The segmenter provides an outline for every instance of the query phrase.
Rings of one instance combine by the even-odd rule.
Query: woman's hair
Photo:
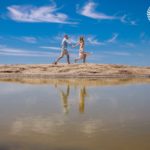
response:
[[[84,37],[82,35],[79,40],[79,41],[84,43]]]

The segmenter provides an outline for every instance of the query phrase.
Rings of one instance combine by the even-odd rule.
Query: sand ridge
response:
[[[126,65],[106,64],[93,64],[87,63],[85,64],[69,64],[71,65],[65,64],[60,64],[56,65],[52,64],[28,64],[30,65],[25,64],[7,65],[0,65],[0,78],[4,78],[13,77],[11,78],[18,77],[27,77],[32,78],[36,77],[45,78],[60,78],[58,77],[65,78],[102,78],[109,77],[116,78],[121,77],[119,78],[126,77],[144,77],[149,78],[150,76],[150,67],[146,67],[130,66]]]

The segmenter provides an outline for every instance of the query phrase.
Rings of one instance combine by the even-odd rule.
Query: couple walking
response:
[[[54,63],[55,64],[57,64],[59,60],[65,56],[66,54],[67,59],[67,63],[70,64],[70,60],[69,56],[70,58],[68,50],[68,45],[72,46],[72,48],[74,48],[78,46],[79,46],[79,57],[75,59],[75,63],[79,60],[83,60],[83,63],[85,63],[87,55],[89,54],[85,52],[84,53],[84,48],[85,44],[84,41],[84,37],[80,37],[78,43],[77,41],[76,45],[72,45],[69,41],[69,39],[68,35],[65,35],[62,41],[62,48],[61,53],[60,55]]]

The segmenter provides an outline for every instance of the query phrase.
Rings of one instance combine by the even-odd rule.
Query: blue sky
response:
[[[77,42],[80,35],[84,35],[86,44],[85,51],[93,53],[88,59],[88,62],[95,63],[101,63],[122,64],[146,66],[150,66],[150,22],[147,16],[147,11],[150,6],[150,0],[120,0],[122,1],[114,0],[74,0],[28,0],[0,0],[0,64],[6,64],[10,63],[12,64],[25,63],[29,64],[34,63],[52,63],[60,53],[60,44],[64,34],[68,34],[73,43]],[[78,57],[78,49],[69,48],[72,63],[75,57]],[[65,62],[65,57],[64,59],[60,62]]]

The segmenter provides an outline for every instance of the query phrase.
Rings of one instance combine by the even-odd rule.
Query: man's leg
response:
[[[62,55],[59,57],[58,58],[56,61],[57,62],[64,57]]]
[[[64,52],[65,56],[66,54],[67,59],[67,63],[70,64],[70,59],[69,54],[67,48]]]
[[[64,52],[62,52],[60,56],[59,56],[55,62],[55,64],[57,64],[59,60],[63,58],[64,54]]]
[[[67,54],[67,63],[70,64],[70,61],[69,54]]]

